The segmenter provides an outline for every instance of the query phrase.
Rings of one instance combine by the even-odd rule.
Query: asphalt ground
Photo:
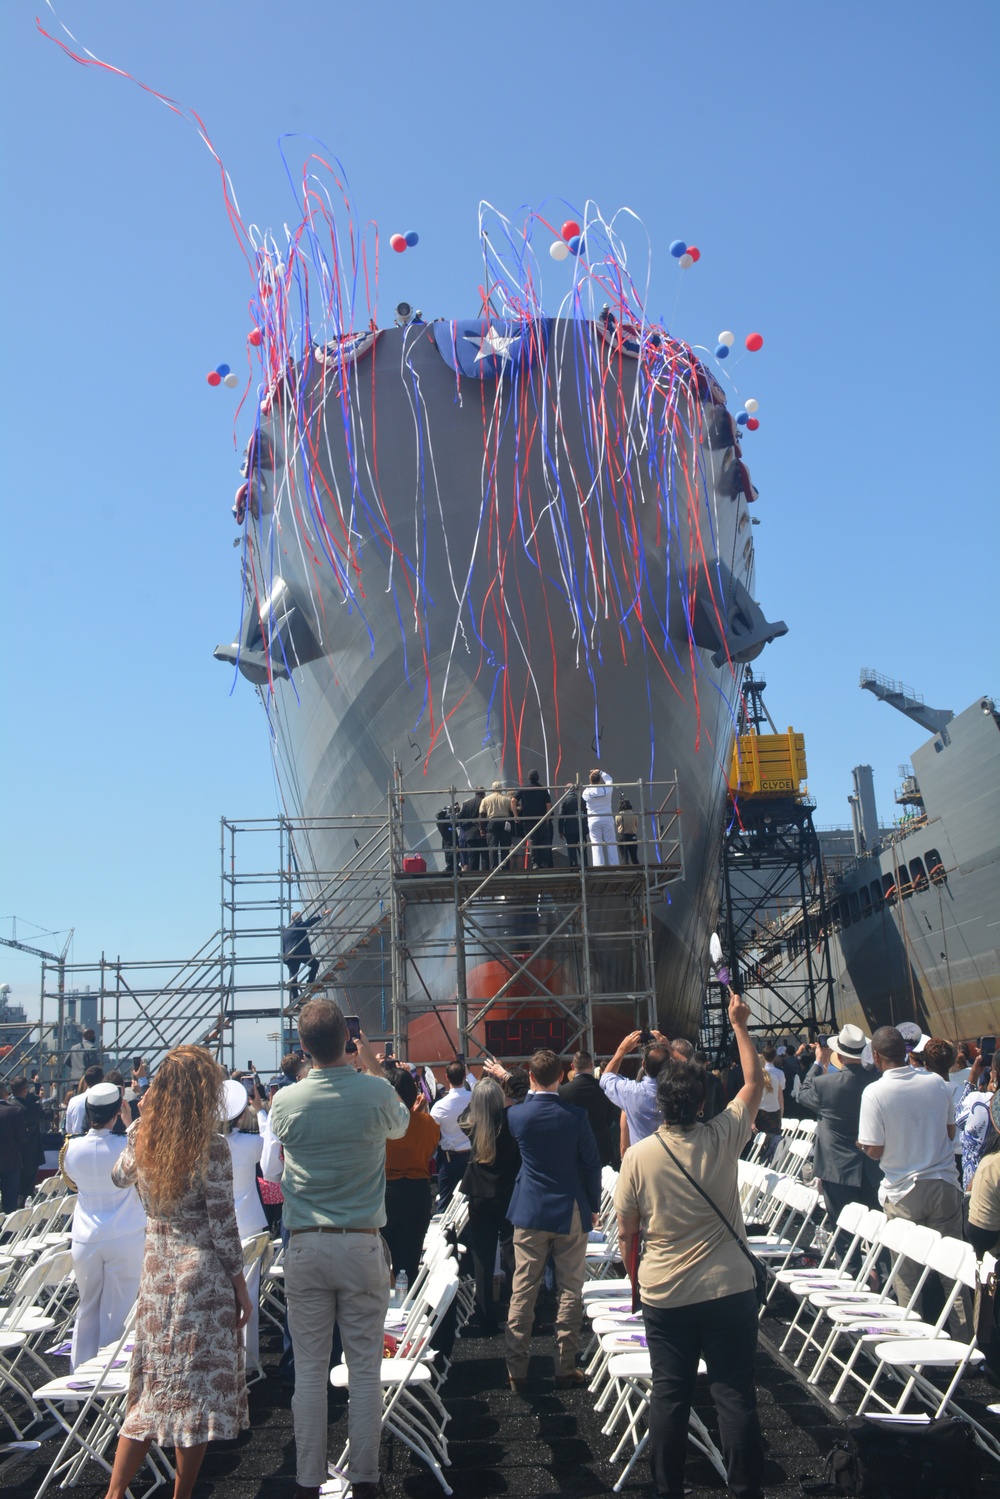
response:
[[[452,1418],[446,1430],[452,1463],[447,1475],[457,1499],[486,1499],[505,1494],[527,1499],[574,1499],[610,1493],[625,1460],[610,1464],[614,1441],[601,1433],[601,1422],[586,1391],[554,1390],[553,1300],[539,1300],[528,1394],[516,1395],[507,1389],[501,1339],[462,1338],[455,1343],[453,1365],[442,1395]],[[250,1388],[250,1428],[238,1441],[210,1447],[195,1493],[198,1499],[288,1499],[293,1488],[295,1454],[289,1393],[277,1378],[280,1337],[262,1326],[262,1356],[269,1377]],[[764,1320],[758,1362],[759,1409],[767,1448],[766,1493],[776,1499],[802,1499],[799,1477],[817,1477],[838,1434],[836,1418],[767,1349],[780,1343],[790,1307],[779,1302]],[[397,1442],[386,1439],[381,1455],[386,1499],[436,1499],[443,1493],[433,1475]],[[33,1499],[59,1444],[51,1441],[0,1478],[4,1499]],[[971,1413],[1000,1432],[1000,1419],[986,1415],[985,1405],[1000,1399],[1000,1381],[977,1376],[963,1381],[963,1398]],[[690,1449],[686,1475],[695,1499],[717,1498],[727,1489],[708,1461]],[[336,1457],[346,1434],[346,1397],[331,1390],[329,1452]],[[73,1493],[84,1499],[100,1499],[106,1485],[96,1464],[88,1466]],[[650,1494],[647,1465],[640,1459],[622,1493],[629,1499]],[[1000,1466],[985,1460],[981,1488],[984,1499],[1000,1499]],[[713,1407],[701,1381],[695,1405],[710,1431],[717,1436]],[[138,1499],[145,1492],[141,1477],[132,1488]],[[65,1373],[66,1361],[53,1361],[54,1372]]]

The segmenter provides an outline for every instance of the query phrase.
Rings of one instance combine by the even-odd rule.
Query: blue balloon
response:
[[[411,230],[404,233],[404,238],[408,247],[415,247],[419,242],[419,234],[415,231]]]
[[[724,359],[728,357],[730,351],[729,346],[720,343],[716,347],[715,354],[718,359]]]
[[[568,242],[568,247],[570,251],[574,256],[578,256],[584,252],[584,241],[582,236],[572,236]]]
[[[676,240],[670,244],[670,254],[677,259],[687,253],[687,246],[685,242],[681,240]]]
[[[736,418],[737,423],[742,426],[746,425],[749,420],[749,413],[744,410],[739,412]]]
[[[227,364],[221,364],[216,367],[216,373],[223,378],[230,373],[230,366]]]

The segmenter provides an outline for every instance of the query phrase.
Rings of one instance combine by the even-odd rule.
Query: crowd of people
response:
[[[587,1246],[601,1203],[602,1166],[615,1168],[620,1256],[635,1274],[652,1370],[649,1450],[654,1493],[679,1499],[698,1360],[705,1360],[731,1486],[744,1499],[762,1499],[763,1444],[754,1397],[758,1299],[739,1204],[737,1162],[755,1134],[774,1140],[786,1114],[809,1113],[817,1118],[813,1167],[832,1221],[852,1201],[970,1240],[978,1253],[1000,1248],[1000,1065],[988,1047],[928,1037],[917,1026],[881,1027],[870,1038],[853,1024],[815,1042],[757,1046],[748,1032],[748,1007],[733,993],[728,1012],[736,1047],[726,1065],[713,1069],[691,1041],[652,1029],[627,1033],[601,1070],[584,1050],[565,1062],[544,1049],[519,1066],[484,1058],[477,1078],[461,1056],[435,1073],[375,1051],[363,1033],[353,1042],[338,1005],[318,997],[298,1012],[299,1043],[266,1087],[253,1070],[228,1076],[205,1049],[182,1045],[151,1070],[136,1056],[129,1076],[90,1064],[76,1093],[59,1103],[29,1079],[0,1090],[0,1188],[6,1213],[33,1187],[40,1159],[33,1132],[61,1122],[66,1134],[58,1166],[77,1194],[71,1245],[79,1298],[69,1361],[74,1369],[118,1338],[137,1303],[128,1403],[107,1496],[121,1499],[154,1441],[177,1451],[175,1499],[189,1496],[209,1440],[232,1438],[247,1425],[246,1362],[258,1363],[259,1266],[245,1279],[243,1245],[265,1230],[282,1234],[287,1315],[282,1376],[293,1387],[298,1499],[316,1499],[327,1478],[327,1386],[335,1337],[349,1369],[349,1476],[356,1499],[372,1499],[378,1490],[383,1336],[391,1289],[415,1281],[430,1218],[461,1192],[469,1205],[463,1244],[475,1282],[475,1334],[502,1338],[508,1381],[515,1393],[528,1389],[535,1303],[546,1282],[555,1290],[556,1386],[586,1385],[579,1359]],[[952,1334],[968,1337],[969,1308],[955,1300]],[[903,1267],[900,1294],[913,1290]]]
[[[478,787],[465,801],[441,808],[436,817],[447,873],[484,873],[500,868],[553,869],[554,834],[560,835],[570,868],[615,866],[639,863],[639,818],[627,796],[620,792],[616,811],[614,804],[614,781],[607,772],[595,768],[582,788],[571,783],[555,794],[540,782],[539,771],[531,770],[523,787],[511,789],[498,779],[489,789]]]

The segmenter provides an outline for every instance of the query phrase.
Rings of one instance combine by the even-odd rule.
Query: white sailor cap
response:
[[[103,1109],[120,1103],[122,1094],[120,1089],[116,1084],[102,1082],[91,1087],[85,1094],[85,1105],[97,1109]]]
[[[228,1121],[232,1121],[240,1117],[247,1108],[249,1101],[247,1092],[242,1083],[228,1078],[223,1084],[222,1093],[222,1109],[223,1117]]]

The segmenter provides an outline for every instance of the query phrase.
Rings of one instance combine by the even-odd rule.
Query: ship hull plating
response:
[[[702,377],[653,379],[588,323],[554,322],[534,364],[493,381],[457,377],[435,345],[446,325],[389,330],[355,364],[299,369],[267,398],[250,458],[247,599],[240,667],[260,685],[287,810],[305,819],[384,808],[396,761],[406,789],[523,784],[532,769],[554,789],[582,778],[597,764],[620,781],[679,781],[684,877],[654,911],[657,1007],[662,1026],[673,1034],[697,1035],[709,935],[716,919],[718,853],[741,662],[759,651],[767,625],[752,604],[753,554],[747,504],[753,497],[721,393]],[[296,855],[304,870],[333,871],[356,852],[344,832],[300,834]],[[443,864],[431,809],[406,826],[409,846]],[[370,1030],[384,1028],[387,1000],[354,995]],[[432,985],[435,1001],[454,999],[455,969],[444,962]]]

